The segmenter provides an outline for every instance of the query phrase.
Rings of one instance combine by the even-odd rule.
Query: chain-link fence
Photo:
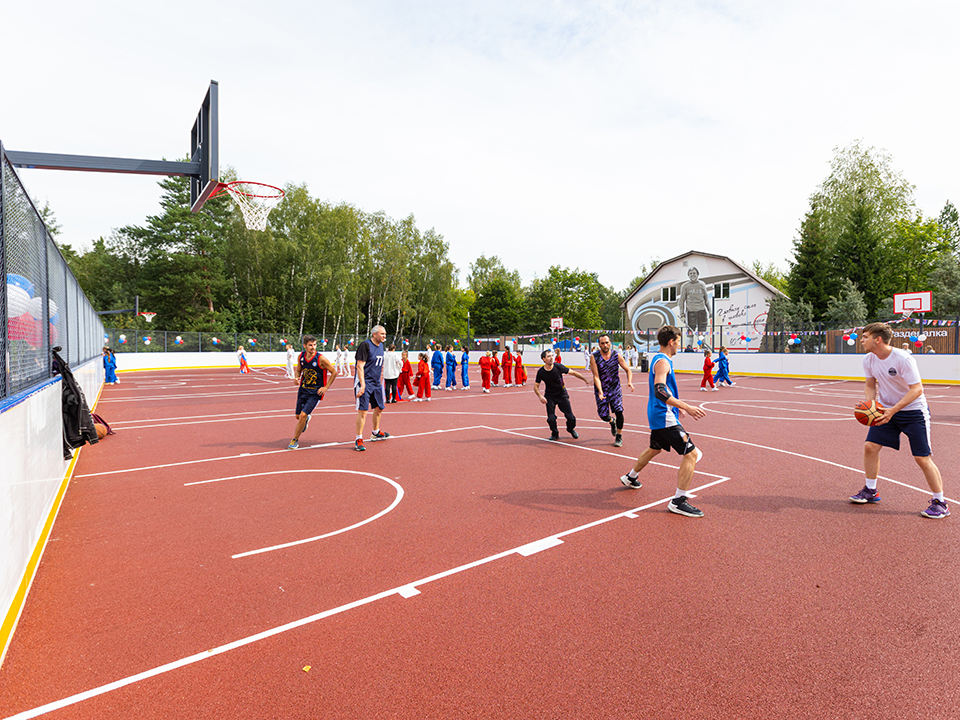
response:
[[[100,356],[103,326],[59,251],[0,143],[0,272],[6,281],[0,294],[0,309],[7,322],[0,324],[0,348],[4,361],[0,366],[0,398],[9,397],[51,377],[52,365],[51,349],[57,345],[63,348],[62,356],[73,366]]]

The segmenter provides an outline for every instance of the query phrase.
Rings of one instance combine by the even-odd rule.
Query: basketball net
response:
[[[158,313],[150,312],[143,312],[139,315],[143,316],[148,323],[151,323],[154,318],[157,314]]]
[[[224,192],[228,192],[239,207],[244,219],[245,224],[248,229],[262,231],[266,229],[267,218],[270,212],[285,196],[285,192],[278,188],[262,183],[242,181],[235,181],[230,183],[222,184],[219,189],[212,194],[211,199]]]

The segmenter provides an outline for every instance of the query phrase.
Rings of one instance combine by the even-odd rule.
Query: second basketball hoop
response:
[[[262,231],[266,229],[267,218],[270,212],[285,197],[285,192],[281,189],[267,184],[245,181],[235,181],[228,183],[222,183],[211,196],[211,199],[225,192],[230,194],[240,209],[244,219],[245,224],[248,229]]]

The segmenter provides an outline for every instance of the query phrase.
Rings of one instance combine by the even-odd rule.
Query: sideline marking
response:
[[[84,701],[201,661],[319,621],[350,610],[396,595],[408,599],[420,593],[418,587],[519,553],[523,549],[545,542],[552,542],[552,547],[561,544],[559,538],[597,526],[670,501],[672,496],[629,511],[621,512],[581,526],[557,533],[537,541],[491,555],[379,593],[278,626],[261,632],[151,669],[11,716],[5,720],[25,720],[76,704]],[[700,490],[730,479],[725,478],[690,490]]]
[[[289,542],[236,554],[231,556],[232,560],[316,541],[337,535],[360,527],[382,517],[394,509],[404,496],[404,490],[398,483],[386,477],[373,473],[349,470],[325,469],[300,469],[302,470],[274,471],[227,477],[201,481],[185,483],[184,487],[207,484],[229,480],[241,479],[253,477],[262,477],[266,475],[287,475],[297,473],[340,473],[373,477],[384,481],[393,486],[397,491],[395,499],[387,508],[368,518],[349,526],[322,535]]]

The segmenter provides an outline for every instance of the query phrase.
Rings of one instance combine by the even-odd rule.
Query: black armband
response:
[[[659,399],[666,403],[671,396],[670,391],[664,383],[656,383],[655,386],[655,396]]]

